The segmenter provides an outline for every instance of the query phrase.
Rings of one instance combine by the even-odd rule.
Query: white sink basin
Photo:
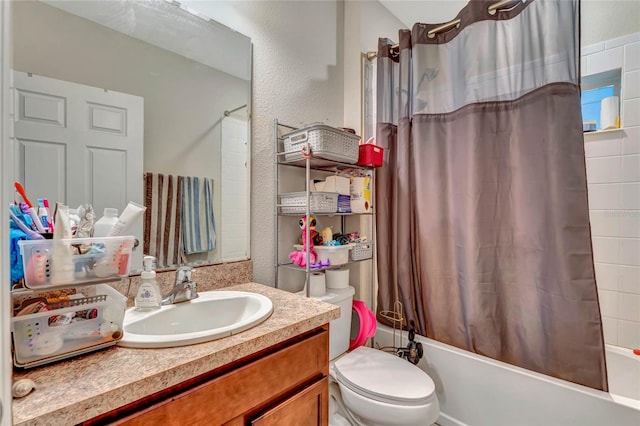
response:
[[[226,337],[254,327],[268,318],[274,309],[270,299],[260,294],[236,291],[210,291],[199,293],[199,298],[186,302],[163,306],[158,310],[147,312],[139,312],[131,308],[126,311],[123,324],[124,336],[118,343],[120,346],[136,348],[158,348],[191,345]]]

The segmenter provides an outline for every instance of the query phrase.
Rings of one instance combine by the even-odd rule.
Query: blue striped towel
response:
[[[193,177],[183,177],[182,182],[182,222],[183,230],[184,252],[188,254],[206,252],[214,250],[216,246],[216,233],[214,211],[213,196],[214,182],[213,178]]]

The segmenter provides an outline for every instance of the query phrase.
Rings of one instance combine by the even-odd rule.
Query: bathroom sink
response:
[[[260,294],[236,291],[210,291],[199,293],[199,298],[186,302],[162,306],[159,310],[148,312],[139,312],[131,308],[126,311],[123,324],[124,334],[118,345],[135,348],[157,348],[182,346],[205,342],[229,336],[250,329],[267,319],[273,311],[273,305],[270,299]]]

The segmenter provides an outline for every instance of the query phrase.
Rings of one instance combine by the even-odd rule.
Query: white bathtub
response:
[[[418,365],[429,374],[434,381],[442,413],[437,422],[441,426],[456,425],[497,425],[565,426],[569,425],[616,426],[640,426],[640,357],[616,347],[607,347],[609,382],[612,394],[557,379],[471,353],[421,336],[416,337],[424,346],[424,357]],[[393,344],[393,329],[379,324],[375,339],[375,345],[385,346]],[[407,338],[405,333],[402,341],[406,344]]]
[[[606,345],[606,359],[609,387],[609,391],[614,400],[619,402],[636,408],[640,410],[640,356],[634,355],[633,350],[610,345]],[[640,425],[640,419],[638,424]]]

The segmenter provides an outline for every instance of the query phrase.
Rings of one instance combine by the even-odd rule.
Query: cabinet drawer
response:
[[[118,424],[134,426],[154,424],[173,425],[219,425],[262,406],[268,406],[270,402],[283,398],[288,393],[316,379],[328,376],[328,332],[324,331],[230,372],[222,376],[156,404],[143,411],[121,420]]]
[[[280,426],[285,425],[308,426],[328,425],[328,378],[326,377],[321,380],[309,386],[271,409],[250,423],[251,426]]]

